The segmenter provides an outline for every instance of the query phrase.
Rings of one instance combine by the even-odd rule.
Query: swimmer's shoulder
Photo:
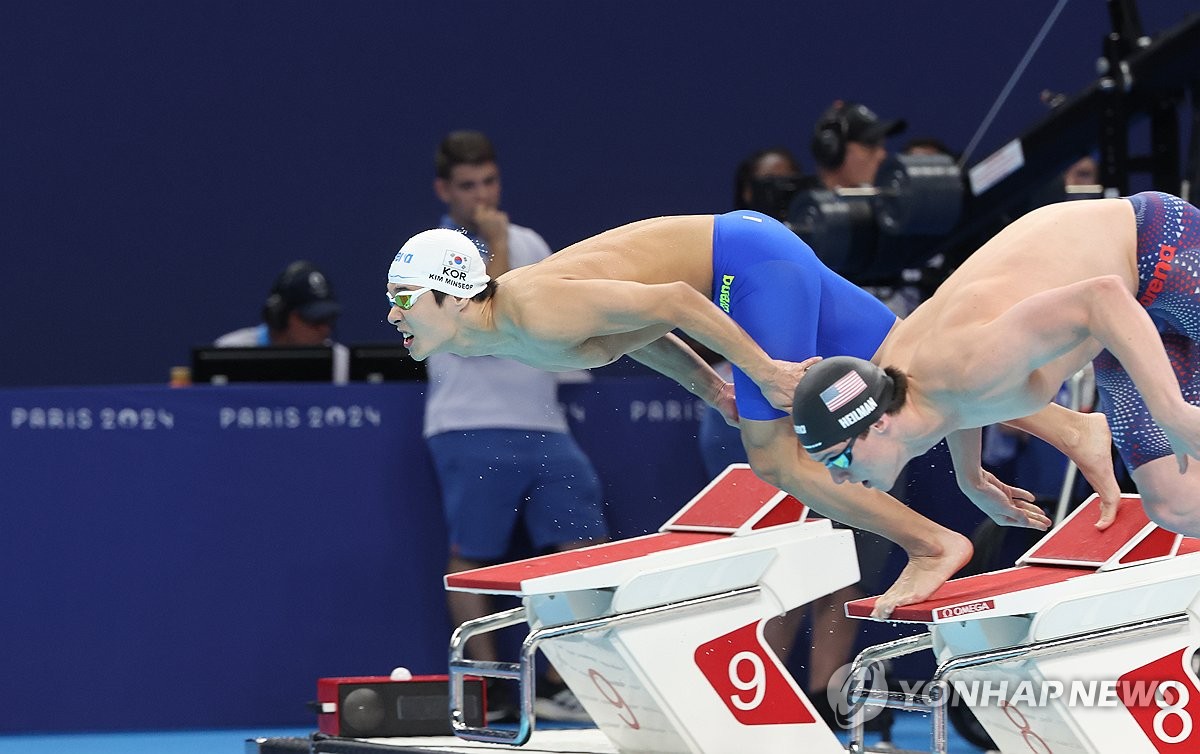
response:
[[[617,250],[646,243],[676,238],[679,234],[692,233],[703,233],[711,235],[714,215],[666,215],[634,221],[602,232],[584,239],[566,247],[553,256],[573,256],[584,251],[607,250]]]

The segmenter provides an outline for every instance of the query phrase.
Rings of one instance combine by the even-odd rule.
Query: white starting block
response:
[[[809,519],[802,503],[758,479],[745,463],[730,466],[654,534],[446,576],[446,589],[520,596],[524,606],[464,624],[453,635],[450,648],[451,716],[456,735],[466,739],[523,745],[535,726],[532,711],[534,653],[541,648],[617,752],[701,753],[802,751],[815,754],[845,751],[763,639],[763,625],[769,619],[859,580],[852,532],[833,528],[827,519]],[[463,722],[461,689],[466,675],[518,680],[520,691],[520,721],[515,731],[470,727]],[[465,660],[462,647],[470,636],[526,621],[530,627],[518,664]]]
[[[932,648],[940,666],[919,699],[856,687],[851,692],[855,700],[933,711],[933,751],[946,752],[945,720],[948,686],[953,686],[1003,753],[1156,754],[1200,752],[1200,685],[1191,663],[1200,637],[1200,542],[1165,531],[1148,520],[1137,495],[1124,495],[1116,522],[1106,531],[1095,530],[1099,498],[1093,496],[1019,559],[1016,567],[947,582],[929,601],[897,608],[889,620],[928,624],[929,633],[867,649],[857,657],[852,677],[862,679],[873,663],[925,648]],[[876,601],[872,598],[847,604],[847,615],[867,619]],[[853,731],[850,750],[861,743],[861,731]]]

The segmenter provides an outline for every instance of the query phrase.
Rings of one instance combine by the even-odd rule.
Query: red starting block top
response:
[[[748,463],[732,463],[663,524],[659,532],[720,532],[728,534],[748,533],[752,529],[775,523],[789,523],[803,519],[805,511],[804,504],[757,477]]]
[[[803,503],[757,477],[748,464],[741,463],[730,465],[664,524],[659,531],[699,531],[718,532],[739,536],[773,526],[806,520],[808,511]]]
[[[1178,536],[1154,526],[1145,513],[1138,494],[1121,495],[1116,520],[1108,529],[1100,530],[1095,527],[1100,511],[1099,497],[1093,494],[1032,548],[1018,559],[1018,564],[1055,564],[1092,567],[1106,570],[1172,556],[1175,552]]]
[[[799,501],[758,478],[747,463],[730,465],[669,520],[656,534],[446,575],[445,584],[448,589],[502,593],[521,593],[523,585],[532,580],[630,560],[703,542],[752,534],[761,530],[805,520],[808,509]]]
[[[892,613],[891,620],[933,623],[958,619],[995,610],[998,615],[1018,607],[1017,602],[1032,610],[1040,601],[1032,592],[1047,596],[1060,591],[1056,585],[1084,576],[1169,560],[1177,556],[1200,550],[1200,543],[1159,528],[1147,518],[1138,495],[1123,495],[1116,520],[1108,529],[1100,531],[1094,525],[1099,515],[1099,498],[1094,494],[1019,559],[1017,567],[949,581],[928,600],[898,608]],[[878,599],[873,597],[846,603],[847,616],[868,618]],[[1030,592],[1027,598],[1013,599],[1019,592]]]
[[[891,620],[929,623],[990,609],[989,602],[994,606],[995,598],[1096,573],[1094,568],[1054,566],[1022,566],[949,581],[929,600],[896,608],[891,616]],[[877,596],[848,602],[846,606],[847,616],[863,618],[869,617],[876,604]]]
[[[697,543],[724,538],[724,534],[694,532],[669,532],[648,535],[630,539],[467,571],[447,575],[444,580],[447,588],[469,591],[508,592],[520,592],[522,583],[531,579],[571,572],[599,565],[638,558],[652,553],[689,546]]]

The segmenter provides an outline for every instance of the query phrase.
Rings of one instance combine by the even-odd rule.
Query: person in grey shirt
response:
[[[464,357],[444,352],[427,360],[429,380],[423,430],[438,476],[449,534],[449,573],[472,569],[504,560],[522,526],[530,543],[539,551],[562,551],[605,541],[608,537],[600,483],[590,461],[572,438],[556,391],[562,376],[495,356]],[[480,251],[491,276],[550,257],[551,249],[536,231],[511,223],[500,207],[500,178],[494,149],[484,133],[460,131],[448,134],[437,149],[435,191],[447,208],[440,226],[463,231]],[[540,719],[587,721],[591,719],[551,668],[538,682],[534,710]],[[493,611],[486,595],[450,591],[446,599],[455,626]],[[469,650],[476,659],[499,660],[491,634],[474,637]]]

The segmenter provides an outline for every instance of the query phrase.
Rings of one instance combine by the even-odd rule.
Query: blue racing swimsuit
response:
[[[715,216],[713,239],[713,301],[734,319],[772,358],[796,362],[815,355],[825,356],[848,355],[871,360],[898,317],[877,299],[827,268],[804,241],[780,222],[757,212],[741,210]],[[767,402],[757,385],[735,366],[734,381],[739,416],[752,420],[773,420],[787,415]]]
[[[1143,192],[1128,198],[1136,214],[1139,286],[1136,296],[1156,324],[1185,399],[1191,404],[1200,405],[1200,210],[1177,197],[1159,192]],[[1173,454],[1170,445],[1164,433],[1153,420],[1145,403],[1128,373],[1106,349],[1094,361],[1100,408],[1107,416],[1115,445],[1128,469],[1132,471],[1148,461]]]

